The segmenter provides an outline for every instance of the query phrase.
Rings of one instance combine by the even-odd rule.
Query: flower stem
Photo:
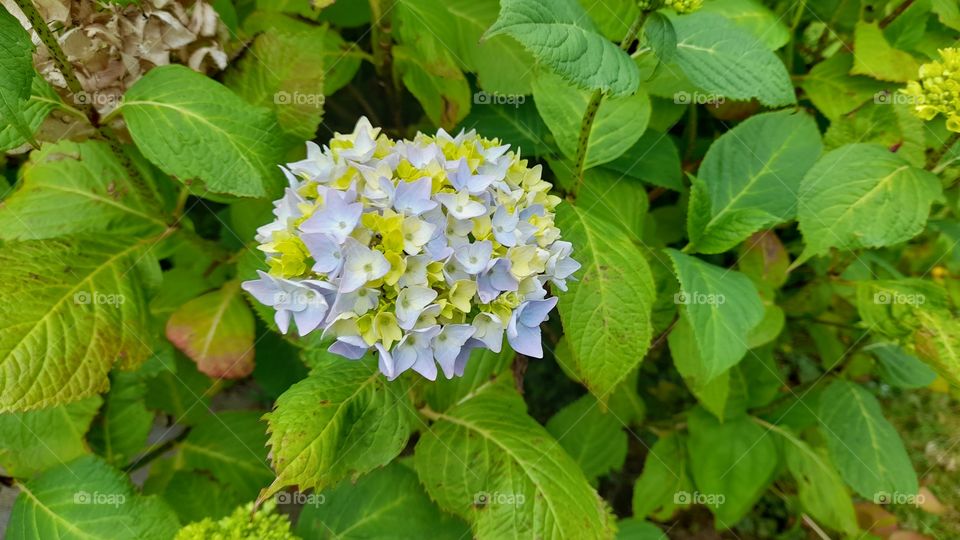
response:
[[[571,197],[575,198],[584,180],[584,171],[586,155],[593,124],[595,120],[599,107],[605,94],[603,90],[598,89],[593,92],[588,103],[581,122],[574,170],[576,178],[576,182],[571,192]],[[629,28],[620,45],[620,50],[627,51],[636,39],[649,13],[648,11],[641,11]]]

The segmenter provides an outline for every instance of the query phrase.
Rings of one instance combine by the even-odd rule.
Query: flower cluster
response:
[[[919,72],[919,81],[911,81],[902,92],[913,100],[913,111],[919,117],[925,120],[931,120],[939,113],[945,116],[947,129],[954,132],[960,132],[960,49],[953,48],[939,49],[941,60],[921,65]]]
[[[393,379],[409,368],[434,381],[438,365],[447,378],[462,374],[471,350],[482,346],[499,353],[504,335],[515,352],[541,358],[540,326],[558,300],[547,296],[546,283],[566,291],[566,281],[581,266],[571,258],[572,244],[561,240],[552,212],[561,199],[549,194],[551,184],[541,179],[541,166],[532,167],[499,141],[482,138],[473,131],[452,136],[441,129],[435,137],[419,134],[412,140],[392,141],[362,117],[351,134],[337,134],[326,148],[307,142],[307,159],[283,167],[290,185],[275,206],[276,220],[258,229],[257,237],[270,269],[242,286],[257,300],[276,309],[275,322],[286,333],[292,318],[301,336],[317,330],[334,339],[329,351],[354,360],[376,348],[381,372]]]

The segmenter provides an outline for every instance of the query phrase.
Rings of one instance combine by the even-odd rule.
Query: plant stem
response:
[[[578,141],[577,152],[574,168],[576,181],[571,193],[571,197],[575,198],[584,180],[584,171],[586,155],[593,124],[600,105],[605,94],[603,90],[597,89],[592,94],[582,118]],[[641,11],[629,28],[620,45],[620,50],[627,51],[636,39],[650,11]]]
[[[145,466],[171,449],[177,444],[184,440],[189,434],[191,430],[188,426],[176,436],[160,444],[155,446],[148,452],[141,457],[131,462],[122,468],[122,472],[129,473]]]
[[[884,29],[909,8],[914,2],[914,0],[905,0],[888,15],[881,20],[878,25],[880,29]]]
[[[371,46],[375,69],[385,90],[388,106],[393,117],[395,131],[399,133],[403,129],[400,105],[400,91],[396,79],[393,75],[392,28],[388,15],[395,5],[395,0],[369,0],[372,21],[371,30]]]
[[[952,132],[945,143],[933,153],[929,157],[927,161],[927,168],[933,170],[939,163],[943,157],[960,139],[960,132]]]

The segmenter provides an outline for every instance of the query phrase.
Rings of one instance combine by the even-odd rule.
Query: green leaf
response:
[[[912,106],[902,103],[894,102],[894,95],[886,91],[877,94],[872,101],[862,104],[853,111],[833,121],[824,135],[824,146],[827,151],[852,143],[876,143],[895,150],[897,154],[916,167],[924,169],[926,158],[926,136],[928,131],[923,120],[914,115]]]
[[[514,106],[503,106],[496,104],[474,104],[468,116],[460,123],[460,127],[467,130],[475,129],[485,137],[491,138],[496,137],[501,139],[504,144],[510,144],[514,150],[520,150],[522,154],[544,155],[549,152],[550,148],[544,139],[548,136],[548,129],[539,115],[533,103],[524,98],[522,102]]]
[[[743,399],[730,401],[732,379],[740,374],[729,369],[718,375],[708,379],[702,354],[699,350],[691,327],[686,318],[680,318],[670,333],[668,339],[672,359],[677,370],[681,375],[690,391],[704,407],[721,421],[730,416],[745,412],[746,404]]]
[[[203,420],[209,409],[211,380],[197,370],[195,364],[178,353],[172,353],[173,346],[166,342],[171,359],[164,363],[164,370],[146,382],[146,403],[148,408],[160,410],[170,415],[177,424],[193,425]]]
[[[33,152],[22,170],[23,178],[18,188],[5,199],[0,211],[0,238],[5,240],[53,238],[70,234],[109,232],[113,234],[139,235],[162,231],[168,226],[159,214],[158,200],[144,200],[137,190],[124,164],[119,161],[106,142],[90,140],[80,143],[67,141],[44,145],[41,150]]]
[[[486,385],[491,384],[495,377],[507,370],[516,355],[510,347],[502,347],[500,353],[495,353],[485,348],[474,349],[466,365],[463,376],[450,379],[439,378],[427,386],[425,397],[430,407],[434,410],[442,412],[447,410],[462,400],[467,398]]]
[[[915,347],[918,356],[932,367],[942,376],[953,385],[960,386],[960,322],[949,312],[938,310],[917,310],[919,324],[914,335]]]
[[[681,164],[679,153],[670,135],[647,129],[636,143],[619,157],[605,164],[605,168],[618,172],[625,176],[639,179],[646,183],[678,191],[683,191]]]
[[[856,24],[854,36],[854,63],[850,73],[854,75],[866,75],[876,79],[895,82],[907,82],[917,78],[920,65],[910,54],[893,48],[886,39],[877,22],[866,22],[861,20]]]
[[[237,506],[244,502],[232,488],[217,481],[207,475],[185,470],[174,470],[159,494],[163,499],[176,513],[182,523],[190,523],[208,518],[218,519],[227,515]],[[154,473],[158,468],[167,467],[175,461],[172,459],[160,459],[150,464],[150,475],[144,488],[144,493],[153,493],[147,489],[155,478]]]
[[[557,222],[565,237],[576,246],[576,258],[583,265],[577,276],[579,281],[568,282],[569,291],[560,295],[559,310],[566,337],[573,351],[574,363],[573,370],[592,393],[602,401],[641,361],[652,337],[651,310],[655,297],[653,279],[643,254],[623,228],[579,207],[561,205],[558,209]]]
[[[617,524],[618,530],[616,540],[669,540],[669,537],[660,528],[653,524],[641,521],[634,518],[620,520]]]
[[[76,402],[32,411],[0,414],[0,465],[9,475],[19,478],[28,478],[61,463],[67,462],[89,452],[83,437],[101,404],[100,396],[92,396]]]
[[[246,31],[251,35],[264,32],[270,33],[291,34],[305,33],[315,37],[311,54],[322,57],[323,75],[323,93],[328,97],[345,86],[355,77],[364,58],[369,58],[368,54],[355,44],[346,41],[335,31],[327,27],[320,27],[302,19],[276,12],[264,11],[256,11],[245,18],[243,22]],[[354,11],[363,11],[358,5]]]
[[[624,228],[626,233],[637,237],[641,236],[645,225],[649,203],[646,190],[643,184],[635,179],[604,167],[597,167],[584,172],[584,180],[577,198],[577,203],[581,208],[594,209],[607,215],[615,216],[613,219]],[[551,169],[556,174],[559,185],[569,190],[576,183],[574,172],[566,162],[548,160]]]
[[[580,6],[595,24],[597,29],[608,39],[618,43],[627,33],[631,22],[636,19],[639,14],[639,10],[636,2],[632,0],[577,0]]]
[[[689,477],[686,439],[678,433],[669,433],[658,439],[650,449],[645,460],[643,471],[635,484],[632,502],[633,516],[638,517],[653,517],[659,520],[668,520],[679,506],[689,504],[681,495],[694,489]]]
[[[172,314],[166,325],[166,337],[197,364],[200,371],[212,377],[231,379],[247,377],[254,369],[254,317],[242,295],[239,281],[231,281],[218,290],[197,297],[184,304]]]
[[[0,126],[0,152],[14,149],[30,142],[26,135],[31,135],[37,132],[51,111],[55,109],[61,102],[60,98],[51,85],[44,80],[42,76],[36,74],[33,79],[30,95],[26,102],[22,104],[21,114],[22,122],[3,122]]]
[[[845,52],[839,52],[817,64],[803,78],[801,86],[810,100],[830,121],[838,119],[879,94],[887,85],[867,77],[848,74],[853,66],[853,56]]]
[[[107,395],[99,417],[92,427],[89,437],[91,445],[110,463],[117,466],[123,466],[143,450],[153,424],[155,414],[146,408],[144,397],[146,393],[146,386],[141,374],[134,372],[114,372],[111,377],[111,389]]]
[[[31,88],[35,73],[32,62],[32,54],[35,49],[30,36],[17,19],[4,7],[0,5],[0,125],[13,127],[24,141],[33,141],[33,133],[24,118],[25,105],[31,94]]]
[[[587,478],[593,482],[599,477],[619,470],[623,467],[627,454],[627,433],[622,429],[626,425],[611,411],[604,411],[602,406],[594,396],[587,394],[559,410],[546,424],[546,429],[578,464]]]
[[[688,445],[692,475],[700,495],[717,520],[717,528],[728,529],[745,516],[774,479],[778,465],[777,448],[772,437],[746,415],[720,423],[711,415],[700,409],[693,409],[688,419],[689,440]]]
[[[575,0],[502,0],[499,19],[486,31],[485,38],[491,38],[500,34],[507,34],[515,38],[531,53],[538,62],[547,66],[567,81],[583,89],[600,89],[615,96],[625,96],[635,92],[639,83],[639,70],[627,53],[598,33],[589,17]]]
[[[280,172],[275,165],[284,161],[285,140],[273,115],[266,109],[252,106],[218,83],[182,65],[168,65],[152,69],[128,90],[120,107],[132,138],[143,154],[159,168],[185,182],[198,179],[212,192],[243,196],[260,197],[277,193],[281,184]]]
[[[185,469],[209,472],[215,479],[235,489],[244,500],[252,500],[259,491],[273,480],[273,475],[267,461],[267,442],[266,425],[262,422],[258,411],[226,411],[215,414],[209,414],[194,426],[185,440],[179,445],[180,451],[179,461]]]
[[[179,527],[176,516],[159,498],[138,495],[126,476],[95,456],[85,456],[50,470],[24,484],[19,485],[21,492],[15,501],[7,528],[7,539],[12,540],[36,540],[54,538],[84,540],[167,540],[173,537]]]
[[[460,516],[471,524],[473,535],[478,538],[609,538],[612,534],[612,517],[577,465],[541,425],[525,414],[523,401],[507,383],[491,387],[445,413],[435,413],[436,422],[422,436],[415,449],[415,466],[421,481],[432,498],[443,509]]]
[[[749,33],[723,17],[704,11],[673,18],[678,40],[675,61],[691,82],[708,92],[738,100],[756,98],[763,104],[772,107],[790,105],[796,102],[793,86],[785,67],[778,57]]]
[[[897,155],[878,145],[870,144],[850,144],[827,153],[808,171],[800,186],[798,220],[806,246],[800,260],[826,253],[832,247],[847,250],[882,247],[906,241],[922,232],[932,203],[941,197],[940,180],[932,173],[914,167]]]
[[[108,385],[107,374],[115,362],[126,367],[135,367],[150,353],[150,345],[143,341],[152,335],[146,289],[159,281],[159,266],[147,248],[152,244],[145,241],[134,243],[83,236],[64,239],[6,243],[0,255],[0,295],[5,299],[0,311],[0,412],[46,407],[78,400],[103,391]]]
[[[392,535],[399,537],[459,540],[468,535],[469,529],[465,523],[439,510],[429,498],[420,485],[415,473],[404,465],[393,463],[362,477],[355,483],[343,483],[319,495],[314,505],[308,498],[298,519],[297,532],[302,538],[354,540],[376,538]]]
[[[820,134],[813,119],[804,113],[792,111],[779,111],[753,116],[722,135],[711,145],[698,171],[698,179],[703,182],[703,191],[698,195],[706,197],[710,205],[710,214],[704,215],[691,211],[691,218],[698,226],[688,232],[694,249],[706,253],[719,253],[730,249],[757,231],[793,219],[797,210],[797,192],[804,175],[815,163],[821,152]]]
[[[667,253],[671,259],[680,285],[680,292],[674,299],[680,306],[681,314],[689,321],[701,358],[698,381],[705,384],[739,362],[747,351],[747,335],[762,320],[764,313],[763,304],[753,283],[744,275],[735,271],[718,267],[668,248]]]
[[[484,32],[497,19],[500,3],[496,0],[402,0],[397,3],[394,17],[402,39],[408,34],[424,34],[423,28],[431,29],[421,39],[434,39],[437,43],[432,46],[447,48],[461,69],[477,73],[479,87],[487,92],[514,95],[522,95],[530,93],[530,82],[533,76],[534,59],[509,36],[499,36],[480,41]]]
[[[859,529],[851,497],[836,470],[825,453],[813,448],[786,430],[776,427],[774,431],[787,441],[783,446],[786,466],[797,483],[798,496],[801,505],[817,522],[848,535],[856,535]]]
[[[626,97],[604,99],[600,105],[591,129],[586,155],[585,167],[590,168],[613,160],[621,156],[639,140],[650,118],[651,108],[649,97],[642,90]],[[538,111],[554,136],[557,144],[565,156],[572,160],[576,158],[581,121],[591,98],[590,93],[578,89],[565,83],[556,75],[543,73],[533,81],[533,96]]]
[[[327,47],[316,47],[317,43],[325,44],[327,34],[334,31],[320,27],[306,31],[294,33],[271,31],[258,35],[246,55],[227,72],[224,81],[225,85],[253,105],[273,109],[278,122],[284,130],[302,139],[312,139],[323,116],[324,92],[324,75],[330,51]]]
[[[277,399],[274,411],[265,415],[269,425],[271,457],[277,478],[259,495],[262,501],[285,486],[296,484],[301,491],[311,488],[322,489],[335,485],[343,479],[361,475],[392,461],[405,446],[416,416],[407,400],[407,389],[403,380],[388,382],[370,362],[351,362],[333,354],[318,353],[310,376],[292,387]]]
[[[955,30],[960,30],[960,6],[951,0],[932,0],[932,11],[937,14],[940,22],[945,25]]]
[[[469,113],[471,102],[470,88],[462,72],[453,65],[429,60],[416,50],[405,46],[396,46],[391,50],[395,60],[394,65],[408,90],[417,98],[428,117],[434,124],[441,127],[450,128],[455,125]]]
[[[742,29],[747,31],[770,50],[776,50],[785,45],[789,40],[791,32],[783,22],[785,17],[777,15],[757,0],[711,0],[703,4],[702,11],[715,13],[728,19]]]
[[[897,432],[883,416],[880,405],[874,396],[859,385],[837,379],[825,389],[821,397],[819,412],[821,432],[825,439],[831,456],[844,480],[861,496],[872,502],[885,495],[914,495],[918,492],[918,482],[909,457]]]
[[[875,356],[878,362],[879,373],[886,383],[896,387],[909,389],[926,387],[933,383],[936,378],[936,373],[925,364],[899,346],[893,343],[876,343],[864,348]]]

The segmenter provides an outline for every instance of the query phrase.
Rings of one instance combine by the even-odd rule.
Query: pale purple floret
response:
[[[343,256],[341,247],[336,240],[332,236],[321,233],[303,233],[301,238],[315,262],[312,268],[312,270],[318,273],[325,274],[330,278],[338,277],[343,265]]]
[[[492,254],[493,247],[491,242],[487,241],[479,241],[471,244],[465,244],[460,246],[455,249],[454,255],[462,270],[468,274],[475,275],[485,270]]]
[[[444,374],[448,379],[454,377],[455,363],[464,345],[470,337],[474,334],[475,330],[473,326],[465,324],[446,324],[439,333],[433,340],[433,345],[434,355]]]
[[[477,277],[477,281],[478,289],[477,293],[481,301],[485,303],[491,302],[503,292],[510,291],[517,291],[519,286],[519,282],[510,272],[511,260],[504,258],[498,258],[489,262],[486,270]]]
[[[275,321],[281,333],[287,333],[291,316],[296,324],[299,336],[303,336],[317,328],[326,317],[335,289],[331,284],[316,280],[293,281],[273,276],[258,270],[259,279],[243,282],[241,287],[260,302],[276,309]]]
[[[507,326],[507,338],[511,346],[516,352],[532,357],[539,358],[543,357],[541,338],[540,324],[546,320],[550,312],[555,306],[557,302],[556,296],[543,300],[534,300],[523,302],[515,309]]]
[[[317,211],[300,225],[300,229],[305,233],[321,233],[329,235],[335,239],[341,245],[358,224],[363,208],[361,202],[349,203],[339,196],[327,195],[323,209]]]
[[[437,207],[438,203],[431,199],[432,179],[425,177],[413,182],[400,181],[397,185],[393,197],[393,206],[396,211],[403,214],[416,216],[429,211]]]
[[[397,374],[404,372],[408,369],[412,369],[431,381],[436,379],[437,371],[432,344],[432,340],[441,332],[441,327],[436,325],[427,328],[411,331],[404,336],[393,349],[392,354]]]

